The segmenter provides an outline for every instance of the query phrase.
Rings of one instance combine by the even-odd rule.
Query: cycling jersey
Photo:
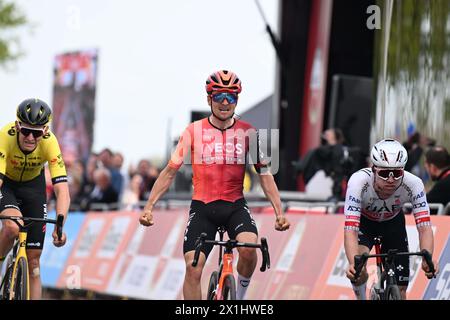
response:
[[[389,221],[399,214],[402,214],[402,208],[405,203],[410,202],[413,207],[413,213],[417,227],[427,226],[431,225],[430,216],[430,212],[426,197],[422,180],[409,172],[404,171],[404,176],[401,184],[395,191],[392,196],[384,200],[380,199],[373,187],[374,178],[372,170],[369,167],[358,171],[352,175],[348,183],[345,204],[345,229],[359,231],[360,219],[361,215],[370,220],[377,222]]]
[[[192,163],[193,177],[193,199],[207,203],[217,200],[223,200],[233,202],[243,197],[243,183],[245,172],[245,167],[250,159],[259,173],[262,168],[268,168],[259,160],[262,156],[258,148],[258,140],[256,130],[249,124],[243,121],[235,119],[233,125],[223,130],[215,127],[210,121],[208,117],[190,124],[183,133],[169,163],[170,167],[178,169],[184,163]]]
[[[48,162],[53,184],[65,181],[67,181],[67,176],[65,167],[57,139],[50,131],[42,137],[34,151],[30,152],[24,152],[20,149],[18,141],[18,134],[14,122],[6,125],[0,131],[0,179],[5,176],[13,181],[20,182],[25,182],[30,181],[39,176],[46,162]]]

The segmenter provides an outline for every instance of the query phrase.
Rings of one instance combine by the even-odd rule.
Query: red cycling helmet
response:
[[[206,90],[207,94],[211,94],[213,91],[224,92],[229,92],[239,94],[242,89],[240,80],[235,73],[227,70],[221,70],[211,74],[206,81]]]

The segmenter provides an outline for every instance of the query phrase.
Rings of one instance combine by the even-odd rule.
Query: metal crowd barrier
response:
[[[345,202],[341,201],[340,202],[320,201],[316,199],[307,199],[304,194],[284,193],[284,197],[281,197],[283,209],[284,211],[297,209],[302,210],[319,210],[323,209],[324,213],[331,214],[343,213]],[[191,200],[183,196],[182,199],[177,199],[166,197],[158,201],[155,208],[166,210],[190,206]],[[248,196],[246,195],[247,202],[250,208],[262,208],[271,207],[271,204],[263,195],[255,193]],[[101,203],[92,203],[89,209],[91,211],[105,211],[126,210],[126,207],[120,203],[113,203],[109,204]],[[433,213],[439,215],[450,215],[450,202],[445,206],[439,203],[429,203],[429,206]],[[412,203],[406,203],[403,207],[405,213],[412,213]],[[143,209],[147,201],[140,201],[134,208],[134,210]],[[80,211],[80,207],[73,203],[69,211]]]

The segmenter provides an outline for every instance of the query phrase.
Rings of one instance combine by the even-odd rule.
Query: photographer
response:
[[[326,129],[322,135],[322,146],[312,150],[307,153],[304,158],[297,162],[293,163],[299,173],[303,173],[303,178],[306,185],[318,170],[322,170],[333,180],[332,195],[328,200],[333,201],[340,201],[345,199],[346,183],[349,176],[356,171],[365,166],[365,158],[359,148],[355,147],[348,147],[345,143],[345,139],[341,130],[337,128]]]

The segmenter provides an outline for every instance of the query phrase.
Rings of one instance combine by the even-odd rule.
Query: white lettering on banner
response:
[[[283,272],[291,271],[291,267],[294,261],[295,257],[298,252],[299,247],[306,227],[306,219],[302,219],[298,221],[295,229],[285,247],[284,248],[279,260],[274,270],[281,271],[285,271]]]
[[[75,289],[81,289],[81,268],[77,265],[69,265],[66,269],[66,276],[67,274],[66,281],[66,288],[70,290]]]
[[[185,263],[184,259],[170,259],[166,265],[162,274],[155,288],[152,293],[152,299],[173,300],[177,298],[179,293],[182,289],[185,272]]]
[[[181,215],[176,221],[167,238],[161,251],[161,257],[168,258],[172,257],[176,248],[177,242],[179,238],[184,232],[184,222],[185,218]]]
[[[118,250],[130,223],[131,217],[125,216],[116,216],[110,226],[107,235],[104,237],[102,245],[97,254],[97,258],[104,258],[113,259],[117,254]]]
[[[436,285],[437,296],[431,298],[430,300],[450,300],[450,263],[447,263],[442,269],[439,276]]]
[[[80,237],[80,240],[75,250],[74,257],[77,258],[86,258],[90,257],[92,253],[92,249],[99,234],[104,225],[105,221],[103,218],[93,218],[88,220],[84,231]]]
[[[351,288],[350,280],[346,276],[346,271],[348,267],[348,261],[346,256],[345,251],[343,246],[340,247],[339,253],[329,276],[327,280],[327,285],[332,285],[346,287]]]
[[[152,280],[154,277],[159,258],[152,256],[138,255],[133,257],[124,274],[114,291],[118,294],[131,297],[143,299],[150,299],[151,297]]]

